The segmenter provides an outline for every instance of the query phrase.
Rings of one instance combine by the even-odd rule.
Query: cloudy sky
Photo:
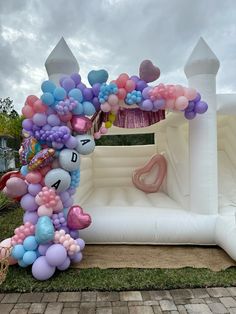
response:
[[[40,95],[40,83],[48,77],[44,67],[46,58],[63,35],[79,63],[81,75],[86,79],[87,74],[90,70],[104,68],[108,70],[112,79],[122,72],[126,72],[131,75],[138,74],[139,63],[144,59],[150,59],[161,68],[161,76],[159,81],[173,83],[187,84],[183,69],[187,59],[200,36],[204,38],[220,60],[221,66],[217,79],[217,87],[219,92],[227,92],[236,91],[236,0],[97,0],[0,0],[0,98],[11,97],[14,101],[15,106],[19,111],[27,95],[32,94]]]

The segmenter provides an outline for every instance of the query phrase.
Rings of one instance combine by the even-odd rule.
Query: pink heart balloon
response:
[[[83,134],[87,132],[87,131],[91,129],[92,125],[92,123],[90,119],[86,117],[80,116],[73,116],[71,123],[73,130],[81,134]]]
[[[167,170],[167,164],[166,160],[163,155],[159,154],[155,154],[144,166],[140,168],[135,170],[132,177],[133,184],[139,189],[147,193],[151,193],[156,192],[158,191],[165,177]],[[149,176],[148,175],[153,172],[152,171],[152,170],[155,165],[159,165],[159,169],[156,177],[154,182],[150,184],[149,183],[145,183],[142,179],[143,175]]]
[[[87,228],[91,223],[91,218],[89,214],[83,212],[83,208],[78,205],[74,205],[76,206],[73,206],[69,209],[67,217],[67,223],[68,227],[74,230],[79,230]]]
[[[157,66],[153,65],[153,63],[149,60],[144,60],[140,65],[139,70],[139,74],[141,79],[148,83],[151,82],[152,82],[159,78],[160,74],[160,70]]]

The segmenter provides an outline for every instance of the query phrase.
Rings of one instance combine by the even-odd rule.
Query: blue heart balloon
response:
[[[106,70],[102,69],[100,70],[93,70],[88,73],[88,80],[91,86],[92,86],[96,83],[100,83],[101,84],[106,82],[108,78],[108,72]]]
[[[36,240],[39,244],[42,244],[50,242],[54,237],[54,228],[53,224],[51,220],[48,216],[43,216],[38,219],[36,226],[35,234]]]

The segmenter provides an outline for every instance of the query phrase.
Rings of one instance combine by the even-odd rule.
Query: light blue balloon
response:
[[[72,110],[73,114],[78,115],[84,114],[84,109],[82,104],[80,103],[78,103],[76,107]]]
[[[24,254],[25,254],[25,250],[22,244],[18,244],[14,246],[11,254],[14,259],[18,260],[22,259]]]
[[[54,89],[55,91],[56,86],[52,81],[48,80],[47,80],[43,82],[41,86],[41,90],[45,93],[47,92],[49,93],[53,93]]]
[[[36,250],[36,249],[38,246],[38,244],[36,240],[35,236],[29,236],[27,237],[26,237],[23,243],[24,249],[30,251]]]
[[[28,167],[29,166],[25,165],[21,167],[20,171],[23,176],[26,176],[28,173],[29,172]]]
[[[26,265],[30,265],[34,263],[34,262],[37,258],[37,255],[35,251],[29,251],[25,252],[25,253],[22,260],[23,260],[23,261]]]
[[[28,266],[28,264],[27,264],[22,260],[24,259],[22,259],[18,261],[19,266],[24,268]]]
[[[50,242],[54,237],[54,228],[53,224],[51,220],[48,216],[43,216],[39,218],[36,225],[35,233],[36,241],[40,244],[42,244]]]
[[[66,93],[65,89],[61,87],[57,87],[54,91],[53,94],[56,100],[62,100],[66,97]]]
[[[77,90],[76,88],[71,90],[70,89],[69,96],[74,98],[76,100],[80,102],[84,101],[83,100],[83,97],[82,92],[78,89]]]
[[[53,104],[54,102],[54,98],[52,94],[48,92],[44,93],[43,93],[41,97],[42,102],[45,104],[49,106]]]
[[[92,86],[96,83],[100,83],[101,84],[106,82],[108,78],[108,72],[106,70],[102,69],[100,70],[93,70],[88,73],[88,80],[91,86]]]
[[[92,103],[87,101],[85,102],[83,102],[83,104],[84,114],[88,116],[92,116],[96,111],[96,110]]]

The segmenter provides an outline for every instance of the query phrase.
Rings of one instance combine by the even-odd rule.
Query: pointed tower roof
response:
[[[79,71],[79,66],[77,61],[75,57],[71,51],[64,38],[62,37],[50,54],[47,59],[45,63],[45,66],[50,80],[55,81],[53,82],[58,83],[58,79],[62,76],[65,75],[69,75],[73,73],[78,73]]]
[[[219,60],[203,38],[201,37],[200,37],[187,62],[184,69],[187,78],[200,74],[212,74],[216,75],[218,71],[220,64]]]

